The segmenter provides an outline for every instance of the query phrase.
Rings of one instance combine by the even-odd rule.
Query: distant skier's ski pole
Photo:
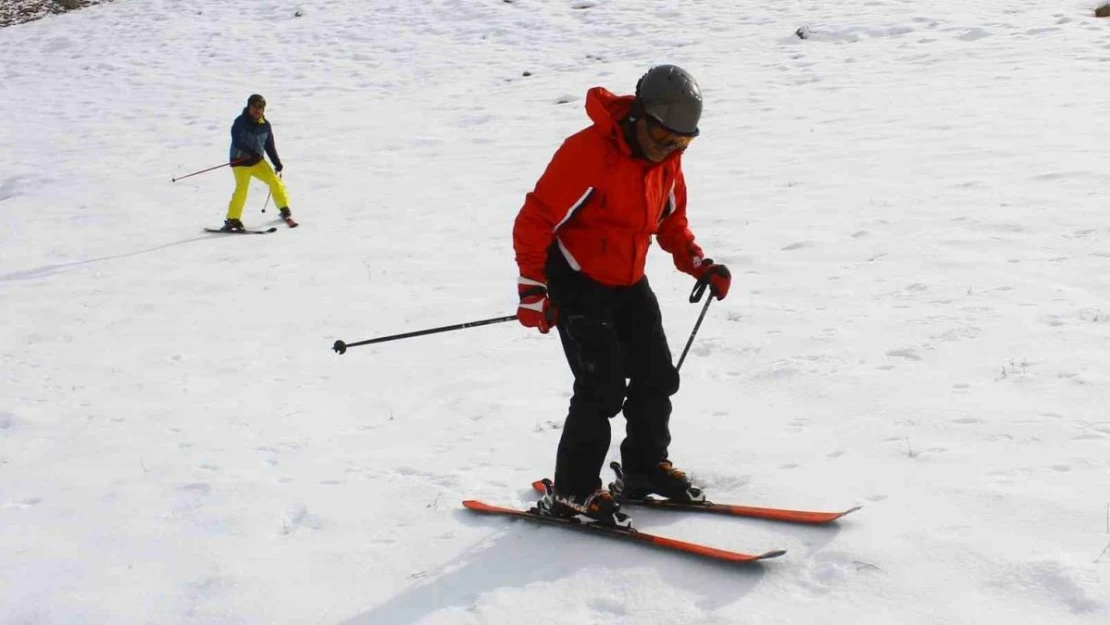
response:
[[[693,329],[676,366],[676,371],[680,370],[681,367],[704,318],[710,305],[715,298],[712,295],[707,298]],[[707,278],[698,280],[693,289],[689,298],[690,303],[695,303],[701,299],[709,285],[709,280]]]
[[[518,319],[515,315],[494,318],[423,330],[381,337],[350,343],[339,340],[335,342],[332,349],[339,354],[344,354],[348,347],[384,342],[432,334],[509,321]]]
[[[171,179],[172,183],[180,180],[228,166],[232,166],[249,159],[246,157],[232,161],[219,165],[177,177]]]
[[[268,191],[268,194],[265,202],[261,212],[265,213],[269,203],[272,193],[272,191]],[[281,172],[276,173],[280,179],[282,176]]]

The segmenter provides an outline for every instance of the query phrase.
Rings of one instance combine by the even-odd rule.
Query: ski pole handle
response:
[[[345,353],[348,347],[352,347],[403,339],[426,335],[463,329],[513,320],[517,319],[516,315],[512,315],[469,322],[453,325],[386,336],[349,343],[339,340],[334,343],[332,348],[336,353],[341,355]]]

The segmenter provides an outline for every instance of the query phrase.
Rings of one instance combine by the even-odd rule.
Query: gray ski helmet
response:
[[[698,124],[702,110],[702,97],[699,85],[690,73],[674,65],[660,65],[651,68],[640,78],[636,88],[636,99],[643,111],[669,130],[680,135],[695,136],[699,134]]]

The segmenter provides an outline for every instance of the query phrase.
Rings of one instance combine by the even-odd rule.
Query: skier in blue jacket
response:
[[[248,193],[249,183],[252,177],[258,178],[269,187],[282,218],[291,219],[291,212],[283,181],[276,174],[284,169],[276,149],[271,125],[264,115],[266,101],[260,94],[251,94],[248,99],[247,105],[233,123],[231,130],[230,160],[236,184],[228,209],[223,229],[231,231],[244,229],[241,217]],[[273,167],[263,158],[263,152],[270,157]]]

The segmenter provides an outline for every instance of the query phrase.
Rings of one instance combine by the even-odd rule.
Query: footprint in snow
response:
[[[8,508],[25,509],[34,506],[44,500],[39,497],[29,497],[5,503],[3,508]]]
[[[887,351],[886,354],[889,357],[901,358],[907,360],[921,361],[922,357],[918,354],[916,350],[911,348],[903,348]]]

